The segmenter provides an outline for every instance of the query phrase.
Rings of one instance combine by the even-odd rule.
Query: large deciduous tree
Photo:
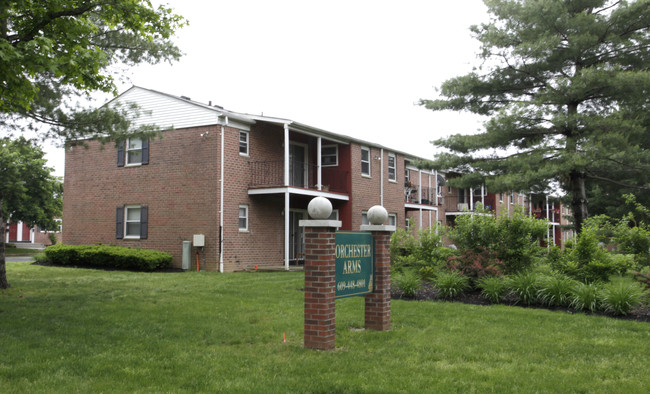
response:
[[[647,190],[650,183],[650,153],[647,149],[650,136],[648,129],[650,90],[650,1],[560,0],[484,0],[491,16],[489,23],[470,28],[482,45],[482,65],[469,74],[445,81],[440,90],[441,99],[421,100],[421,104],[432,110],[465,110],[489,117],[482,132],[472,135],[455,135],[433,142],[448,150],[437,155],[432,165],[440,169],[455,169],[464,175],[451,181],[462,188],[483,181],[491,190],[540,191],[558,184],[570,200],[577,232],[587,216],[587,190],[595,183],[607,184],[631,190]]]
[[[10,221],[16,222],[21,221],[30,227],[37,226],[47,230],[54,230],[59,226],[53,219],[61,215],[62,205],[62,183],[52,175],[53,169],[46,167],[43,150],[32,141],[20,137],[16,139],[0,138],[0,289],[5,289],[9,287],[6,275],[5,252],[5,237],[6,224]]]
[[[0,119],[0,125],[19,133],[27,127],[38,129],[40,137],[76,140],[89,137],[123,139],[125,135],[136,132],[151,133],[151,129],[133,130],[124,117],[129,109],[113,109],[109,108],[93,109],[79,107],[78,102],[93,92],[117,93],[113,75],[123,67],[146,63],[178,60],[181,55],[180,50],[170,41],[174,32],[185,24],[185,20],[164,6],[154,8],[149,0],[11,0],[0,2]]]
[[[138,109],[103,106],[97,109],[79,105],[94,92],[117,93],[114,76],[127,67],[139,64],[178,60],[182,52],[170,41],[175,31],[185,25],[186,21],[165,6],[154,7],[149,0],[0,0],[0,128],[7,138],[0,139],[0,201],[2,208],[0,224],[3,228],[6,219],[21,220],[29,224],[46,225],[58,211],[51,204],[58,192],[42,157],[42,151],[31,142],[19,136],[29,129],[37,133],[39,139],[54,139],[73,143],[90,138],[120,141],[131,135],[144,136],[156,133],[156,127],[146,125],[133,128],[128,116]],[[4,257],[4,235],[0,239],[0,287],[7,287]]]

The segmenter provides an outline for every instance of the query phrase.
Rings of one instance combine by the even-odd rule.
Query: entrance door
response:
[[[290,186],[308,188],[308,154],[307,146],[302,144],[292,143],[291,142],[289,151],[290,173]]]
[[[290,238],[289,243],[289,256],[290,264],[300,265],[304,264],[305,255],[304,242],[304,227],[299,226],[299,221],[306,219],[307,213],[306,211],[298,210],[290,210],[289,224],[290,222],[289,231]]]

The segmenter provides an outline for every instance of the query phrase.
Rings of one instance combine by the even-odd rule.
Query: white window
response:
[[[408,168],[405,168],[405,184],[408,184],[410,180],[410,172]]]
[[[499,196],[499,201],[502,202],[503,202],[504,198],[503,193],[500,193]]]
[[[324,145],[321,149],[321,163],[323,167],[332,166],[338,166],[338,145]]]
[[[514,204],[515,201],[514,192],[511,192],[510,195],[510,204]]]
[[[396,158],[395,154],[390,154],[389,152],[388,157],[388,177],[389,181],[396,181]]]
[[[361,147],[361,172],[363,176],[370,176],[370,149],[366,147]]]
[[[371,223],[369,223],[367,211],[363,211],[362,214],[362,225],[368,225]]]
[[[239,134],[239,151],[240,155],[245,156],[249,156],[249,133],[245,131],[240,131]]]
[[[125,211],[124,230],[125,238],[140,238],[141,234],[141,206],[125,206]]]
[[[127,139],[126,146],[126,165],[137,165],[142,164],[142,139],[138,138],[131,138]]]
[[[397,220],[397,214],[389,214],[388,219],[388,225],[392,226],[396,226]]]
[[[239,205],[239,231],[248,231],[248,206],[246,205]]]

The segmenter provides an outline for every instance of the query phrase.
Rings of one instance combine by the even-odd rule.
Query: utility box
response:
[[[182,250],[182,269],[185,270],[189,270],[191,258],[192,245],[192,241],[183,241]]]
[[[204,234],[197,234],[193,235],[193,246],[196,247],[204,247],[205,245],[205,238]]]

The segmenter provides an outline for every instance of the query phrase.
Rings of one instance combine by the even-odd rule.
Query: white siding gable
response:
[[[164,130],[172,128],[177,129],[220,124],[224,121],[219,119],[222,114],[218,108],[213,108],[199,105],[190,101],[134,86],[119,96],[108,105],[114,106],[117,102],[126,106],[131,103],[137,104],[140,112],[139,116],[132,119],[134,126],[153,124]],[[250,126],[241,124],[234,125],[230,122],[231,125],[248,130]]]

